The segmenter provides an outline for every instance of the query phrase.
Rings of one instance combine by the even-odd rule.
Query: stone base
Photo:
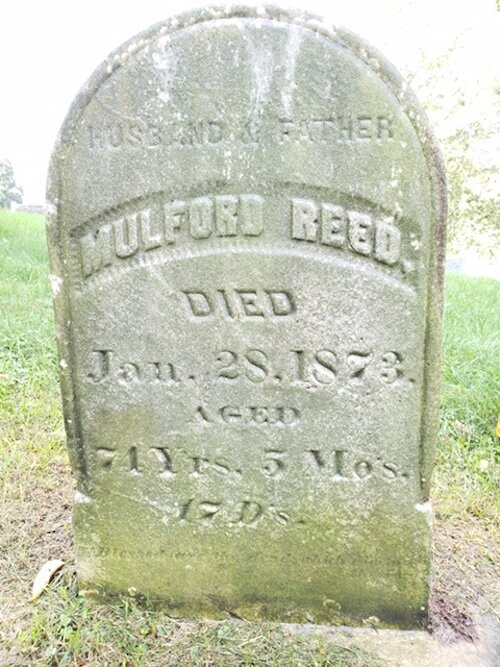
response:
[[[475,618],[479,634],[479,642],[473,643],[461,641],[451,644],[444,643],[426,631],[402,631],[386,629],[337,627],[289,624],[282,626],[290,633],[320,635],[340,645],[350,648],[361,649],[370,653],[381,661],[384,667],[496,667],[500,662],[500,624],[493,616],[487,615]]]
[[[326,509],[318,513],[324,523],[314,522],[314,513],[305,506],[303,510],[304,523],[283,526],[264,521],[250,525],[199,525],[189,520],[168,522],[168,498],[164,498],[164,507],[131,500],[124,492],[92,499],[78,492],[75,504],[75,534],[80,591],[102,598],[126,594],[146,600],[174,617],[224,619],[229,616],[254,621],[313,623],[317,625],[360,626],[367,624],[406,630],[426,628],[429,574],[430,505],[411,508],[400,505],[398,515],[383,510],[360,519],[343,515],[341,511],[328,515]],[[353,542],[357,533],[360,543]]]

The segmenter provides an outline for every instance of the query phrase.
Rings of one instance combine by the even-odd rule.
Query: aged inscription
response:
[[[94,75],[72,108],[55,149],[49,181],[49,242],[68,447],[78,486],[74,512],[78,575],[81,588],[99,595],[136,593],[163,605],[172,616],[258,618],[290,622],[363,625],[367,619],[383,626],[417,628],[426,623],[430,570],[429,486],[437,411],[444,184],[439,159],[420,107],[390,66],[358,38],[304,14],[266,8],[233,7],[196,12],[159,24],[118,50]]]

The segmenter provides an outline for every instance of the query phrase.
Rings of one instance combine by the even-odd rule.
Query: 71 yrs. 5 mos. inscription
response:
[[[78,481],[74,515],[80,588],[101,595],[134,591],[165,606],[173,614],[358,624],[367,618],[386,626],[417,627],[426,621],[430,541],[428,495],[437,412],[442,256],[445,207],[443,174],[439,158],[419,105],[393,68],[361,39],[300,12],[239,7],[192,12],[152,27],[113,53],[82,89],[67,117],[55,149],[50,172],[48,229],[66,426],[72,465]]]

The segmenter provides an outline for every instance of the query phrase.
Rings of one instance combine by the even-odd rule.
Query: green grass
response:
[[[0,476],[5,481],[11,473],[26,465],[46,466],[51,459],[55,447],[63,452],[60,406],[57,377],[57,366],[51,296],[48,281],[47,247],[45,238],[43,217],[30,214],[17,214],[1,211],[0,216]],[[35,454],[30,460],[27,455]]]
[[[82,662],[76,664],[93,665],[175,667],[184,665],[191,667],[330,667],[382,667],[381,663],[360,650],[340,646],[320,636],[295,636],[288,634],[278,624],[229,621],[223,623],[176,621],[159,612],[146,609],[128,601],[104,606],[90,603],[77,595],[74,577],[67,576],[56,592],[50,592],[42,605],[35,609],[33,621],[29,631],[22,633],[20,639],[27,655],[35,657],[41,664],[73,665],[72,657],[77,656]]]
[[[445,298],[443,354],[444,358],[440,430],[433,492],[442,511],[457,513],[458,509],[494,520],[498,518],[499,468],[500,447],[495,432],[500,406],[500,282],[491,279],[471,278],[460,275],[447,275]]]
[[[0,341],[2,372],[8,375],[11,382],[24,383],[37,383],[54,378],[55,351],[51,299],[47,277],[47,251],[42,216],[1,212],[0,217],[0,255],[1,279],[0,294],[2,310],[2,316],[0,324]]]
[[[290,635],[278,624],[222,622],[177,622],[163,614],[125,601],[104,605],[78,597],[73,573],[70,516],[72,481],[65,449],[59,395],[51,298],[48,280],[47,253],[42,216],[0,212],[0,572],[0,664],[47,665],[236,666],[300,666],[373,667],[378,664],[374,657],[314,635]],[[435,506],[450,535],[456,522],[474,521],[472,535],[479,535],[474,559],[493,559],[489,535],[498,513],[498,439],[494,437],[500,391],[500,289],[497,281],[452,275],[447,278],[441,423],[433,490]],[[44,560],[61,557],[67,565],[36,604],[28,604],[30,584]],[[448,543],[440,554],[441,569],[448,567]],[[439,586],[448,586],[445,573],[439,580]],[[461,561],[456,581],[461,581]]]

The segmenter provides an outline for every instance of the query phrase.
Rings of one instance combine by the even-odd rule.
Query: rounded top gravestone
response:
[[[368,618],[381,624],[412,628],[426,621],[430,543],[428,491],[437,418],[445,195],[443,168],[422,112],[409,89],[379,53],[348,32],[329,27],[312,15],[269,7],[236,7],[200,10],[160,23],[129,41],[106,60],[78,95],[61,130],[50,168],[48,227],[66,427],[71,461],[78,480],[75,525],[80,587],[99,594],[133,592],[155,599],[173,613],[357,624]]]

